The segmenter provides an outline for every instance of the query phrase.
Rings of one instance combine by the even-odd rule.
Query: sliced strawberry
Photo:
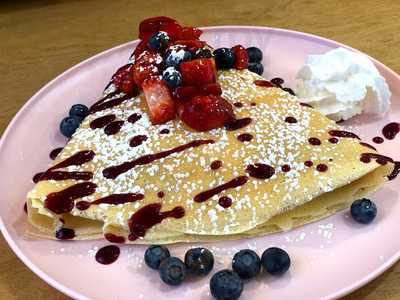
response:
[[[118,69],[116,73],[112,76],[111,82],[114,83],[117,89],[124,92],[128,94],[132,93],[136,88],[136,87],[133,76],[133,68],[132,64],[128,64]]]
[[[166,25],[167,24],[175,24],[179,25],[177,21],[171,18],[163,16],[157,16],[159,17],[154,17],[143,20],[139,25],[139,38],[143,40],[146,40],[155,33],[159,31],[161,27]]]
[[[225,124],[234,120],[234,115],[232,105],[222,97],[213,95],[209,95],[205,96],[196,96],[187,102],[182,102],[178,108],[178,114],[182,121],[188,126],[197,131],[207,131],[216,128],[221,127]]]
[[[198,28],[194,27],[183,27],[181,31],[181,39],[186,40],[198,40],[201,35],[204,32]]]
[[[235,45],[237,46],[232,47],[232,51],[234,52],[235,56],[235,68],[239,70],[246,69],[248,68],[249,58],[248,60],[248,55],[246,50],[243,46],[239,45]]]
[[[190,86],[192,85],[197,86],[202,86],[210,83],[214,83],[216,79],[216,72],[215,67],[213,63],[213,58],[203,58],[201,59],[196,59],[191,61],[185,62],[180,63],[180,71],[183,78],[183,85]]]
[[[175,105],[173,100],[170,94],[168,87],[164,81],[158,78],[154,78],[145,79],[142,85],[143,92],[145,97],[148,110],[150,118],[152,124],[162,124],[166,122],[175,118]]]
[[[207,44],[203,41],[195,40],[177,40],[173,42],[172,45],[179,45],[186,46],[187,50],[188,50],[194,53],[196,51],[201,48],[202,48]]]
[[[203,86],[181,86],[175,89],[174,93],[174,97],[182,101],[186,101],[191,99],[196,96],[203,95],[210,95],[210,94],[218,96],[222,94],[221,86],[217,83],[211,83]]]
[[[159,74],[159,68],[163,61],[161,55],[157,53],[144,50],[136,59],[133,68],[133,78],[136,84],[140,87],[143,81],[146,79]]]
[[[147,45],[148,41],[146,40],[142,40],[136,47],[132,55],[131,54],[131,58],[133,56],[135,60],[136,60],[138,56],[146,50],[147,50]]]
[[[182,39],[182,28],[179,24],[175,22],[174,23],[170,22],[172,23],[167,23],[161,24],[159,31],[163,31],[167,33],[170,38],[171,41],[179,40]]]

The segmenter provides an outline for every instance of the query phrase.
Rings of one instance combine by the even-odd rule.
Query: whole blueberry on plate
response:
[[[259,48],[255,47],[250,47],[246,49],[248,55],[249,61],[250,63],[257,62],[261,62],[262,58],[263,58],[263,54],[261,50]]]
[[[267,272],[272,275],[281,275],[283,274],[289,269],[291,262],[290,258],[287,252],[282,249],[276,247],[272,247],[267,249],[266,249],[262,255],[261,260],[261,262],[263,266],[266,271]]]
[[[160,31],[151,36],[148,42],[148,46],[150,49],[158,51],[161,50],[165,49],[168,45],[170,39],[167,33],[162,31]]]
[[[164,70],[162,78],[166,82],[169,87],[174,88],[175,88],[181,85],[182,81],[182,76],[180,72],[178,71],[173,67],[169,67],[165,70]]]
[[[153,269],[159,269],[160,263],[165,259],[169,257],[170,257],[170,253],[168,249],[164,246],[155,245],[151,245],[145,252],[144,259],[147,266]]]
[[[207,275],[212,269],[214,265],[214,259],[213,255],[209,250],[205,248],[200,247],[198,248],[194,248],[187,251],[185,255],[185,264],[188,270],[192,273],[198,275]]]
[[[232,68],[234,67],[235,57],[234,53],[231,49],[227,48],[219,48],[213,51],[215,59],[217,69],[227,69]]]
[[[261,267],[261,261],[259,257],[255,251],[248,249],[244,249],[246,250],[241,250],[234,255],[232,262],[232,269],[243,279],[249,279],[254,277],[258,275],[260,271]]]
[[[376,216],[377,214],[377,207],[371,200],[364,198],[354,201],[351,206],[351,215],[355,221],[356,221],[363,224],[367,224],[372,222]]]
[[[182,283],[186,276],[186,269],[185,265],[179,258],[175,257],[168,257],[161,262],[159,269],[159,273],[161,278],[163,282],[169,285],[178,285]]]
[[[83,119],[89,114],[89,110],[87,106],[82,104],[75,104],[70,108],[69,115],[71,116],[75,116],[80,118]]]
[[[192,56],[190,52],[184,49],[174,49],[169,51],[168,51],[165,57],[165,65],[168,67],[174,67],[178,66],[181,62],[188,61],[192,59]]]
[[[202,48],[198,49],[195,53],[195,58],[210,58],[212,57],[212,53],[210,49],[205,48]]]
[[[248,70],[259,75],[262,75],[264,71],[264,68],[262,64],[260,63],[255,62],[257,63],[252,62],[254,63],[249,63],[248,68]]]
[[[221,270],[213,275],[210,281],[210,290],[213,297],[218,300],[235,300],[239,298],[243,290],[243,282],[239,275],[231,270]]]
[[[74,116],[70,116],[65,118],[61,121],[59,128],[60,128],[60,132],[66,137],[70,138],[75,132],[78,127],[79,127],[82,120],[80,117]]]

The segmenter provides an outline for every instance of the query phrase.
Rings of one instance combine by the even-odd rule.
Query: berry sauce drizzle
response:
[[[242,133],[244,134],[239,134],[241,135],[237,136],[237,139],[241,142],[249,142],[253,139],[253,135],[252,135],[248,133]]]
[[[328,170],[328,166],[325,164],[318,164],[316,167],[317,171],[322,172],[326,172]]]
[[[156,160],[158,160],[167,157],[172,154],[181,152],[190,148],[194,148],[206,144],[211,144],[216,141],[209,139],[211,140],[196,140],[180,146],[168,150],[153,154],[148,154],[140,157],[134,160],[126,162],[116,166],[109,167],[103,170],[103,176],[106,178],[113,179],[117,178],[120,174],[124,173],[137,166],[149,164]]]
[[[217,160],[213,161],[210,165],[210,167],[212,170],[216,170],[222,167],[222,161],[220,160]]]
[[[244,118],[235,120],[226,124],[225,126],[226,130],[231,131],[237,130],[243,128],[247,126],[251,123],[252,119],[248,117]]]
[[[243,103],[239,102],[236,102],[232,104],[237,108],[242,108],[243,107]]]
[[[291,169],[290,165],[286,164],[284,165],[282,165],[281,168],[282,172],[289,172]]]
[[[141,115],[137,113],[134,113],[128,117],[128,122],[132,123],[133,124],[137,122],[137,121],[141,119]]]
[[[109,245],[104,247],[103,247],[98,250],[95,256],[96,261],[101,264],[107,265],[112,263],[116,261],[118,258],[120,254],[120,248],[114,245]]]
[[[161,130],[160,133],[161,134],[169,134],[170,132],[170,130],[166,128],[165,128]]]
[[[373,138],[372,141],[377,144],[381,144],[385,141],[384,140],[382,137],[378,136],[377,136]]]
[[[367,163],[371,162],[372,159],[376,159],[375,160],[378,164],[383,165],[387,164],[389,162],[393,163],[395,161],[391,158],[380,154],[374,153],[362,153],[360,159],[361,162]]]
[[[75,236],[75,231],[73,229],[67,228],[62,228],[58,230],[57,229],[55,236],[57,239],[62,240],[69,240],[74,238]]]
[[[159,203],[153,203],[145,206],[141,208],[137,211],[129,218],[128,223],[130,233],[128,238],[131,242],[141,237],[145,236],[146,231],[151,228],[155,225],[161,223],[164,219],[168,218],[172,218],[179,219],[185,216],[185,211],[183,207],[179,206],[174,207],[172,210],[161,212],[162,205]]]
[[[51,151],[49,155],[50,159],[55,160],[59,154],[63,149],[63,147],[58,147],[60,148],[56,148]]]
[[[313,166],[313,162],[310,160],[308,160],[304,162],[304,165],[307,167],[312,167]]]
[[[90,113],[94,113],[100,111],[119,105],[126,100],[130,99],[138,95],[140,93],[136,92],[133,94],[125,94],[124,96],[110,100],[106,101],[103,101],[99,103],[96,103],[90,107]]]
[[[298,103],[302,106],[312,108],[314,107],[310,105],[310,104],[302,102]]]
[[[270,81],[264,80],[256,80],[255,79],[254,84],[258,86],[270,88],[274,87],[274,83],[273,85]]]
[[[25,213],[28,214],[27,203],[28,202],[25,202],[23,208]]]
[[[71,166],[76,166],[81,165],[92,160],[94,158],[95,154],[93,151],[89,150],[85,150],[76,153],[70,157],[59,163],[50,168],[46,172],[61,168],[63,168]]]
[[[232,200],[231,198],[227,196],[222,196],[224,197],[219,198],[218,203],[221,207],[225,208],[229,208],[232,204]]]
[[[157,194],[157,197],[160,198],[164,198],[165,194],[163,191],[159,191]]]
[[[339,141],[338,138],[334,137],[330,138],[329,137],[328,141],[333,144],[339,143],[337,142]]]
[[[68,213],[73,209],[74,205],[74,200],[86,196],[88,196],[94,193],[97,187],[97,185],[91,182],[81,182],[83,183],[78,183],[58,192],[55,192],[48,194],[44,202],[44,207],[48,209],[57,214]]]
[[[377,149],[373,146],[369,144],[364,142],[360,142],[360,146],[361,144],[363,146],[371,149],[377,151]]]
[[[113,243],[117,243],[117,244],[121,243],[125,243],[125,238],[122,236],[118,236],[112,233],[107,233],[103,236],[110,242]]]
[[[388,175],[388,180],[392,180],[396,178],[400,172],[400,161],[395,161],[394,164],[394,168],[391,173],[391,174]]]
[[[285,118],[285,122],[287,123],[294,124],[292,123],[297,123],[297,119],[291,116],[289,116]]]
[[[393,140],[399,132],[400,130],[400,124],[396,122],[392,122],[384,126],[382,130],[382,133],[385,138],[389,140]]]
[[[268,179],[274,175],[275,174],[275,170],[272,166],[265,164],[259,163],[257,163],[253,165],[248,165],[246,168],[246,170],[249,174],[252,177],[260,179]]]
[[[145,135],[139,135],[132,137],[130,141],[130,147],[136,147],[140,145],[145,141],[147,140],[147,136]]]
[[[90,122],[90,128],[93,129],[103,128],[104,127],[115,120],[116,118],[117,117],[113,114],[108,114],[110,115],[107,115],[97,118]]]
[[[91,205],[108,204],[112,205],[116,205],[134,202],[144,199],[144,195],[139,193],[122,193],[120,194],[112,194],[108,196],[100,198],[96,200],[91,202],[85,201],[80,201],[75,204],[76,208],[80,210],[84,210],[88,209]]]
[[[201,192],[194,197],[194,201],[199,203],[203,202],[207,200],[213,196],[216,195],[225,190],[235,188],[245,184],[248,180],[248,176],[239,176],[221,185],[215,187],[209,190]]]
[[[78,180],[89,180],[93,178],[93,173],[91,172],[83,172],[75,171],[71,172],[65,171],[49,171],[47,172],[43,172],[35,174],[32,180],[33,180],[34,183],[40,182],[38,181],[54,180],[58,181],[71,179]]]
[[[313,145],[314,146],[322,145],[321,144],[321,143],[320,139],[313,137],[312,137],[308,139],[309,144]]]
[[[122,120],[118,121],[114,121],[106,125],[106,127],[104,129],[104,133],[107,135],[113,135],[119,132],[121,128],[124,123],[124,121],[120,121]]]
[[[360,139],[357,135],[351,132],[339,130],[330,130],[329,133],[332,136],[336,137],[351,138]]]

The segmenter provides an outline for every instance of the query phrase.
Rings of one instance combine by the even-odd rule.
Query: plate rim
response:
[[[95,61],[103,56],[129,46],[134,46],[139,43],[139,39],[124,43],[105,50],[87,58],[64,71],[43,86],[27,100],[25,104],[19,109],[5,129],[0,139],[0,156],[5,145],[14,126],[23,115],[28,112],[30,107],[34,105],[37,99],[60,80],[67,76],[73,75],[73,73],[79,70],[82,66]],[[276,27],[240,25],[224,25],[222,26],[212,26],[198,27],[205,32],[223,30],[251,30],[277,32],[282,34],[299,36],[309,40],[317,40],[326,44],[338,46],[366,55],[378,66],[400,81],[400,76],[392,69],[371,56],[355,48],[328,38],[313,34],[294,30]],[[54,279],[43,270],[28,259],[23,252],[17,245],[9,233],[0,213],[0,229],[7,243],[19,260],[23,262],[31,271],[44,281],[54,288],[66,295],[75,299],[82,299],[87,300],[88,298],[72,289],[67,287],[60,282]],[[396,263],[400,258],[400,248],[393,256],[385,260],[383,264],[368,275],[328,295],[323,299],[333,299],[342,297],[365,285],[383,273]]]

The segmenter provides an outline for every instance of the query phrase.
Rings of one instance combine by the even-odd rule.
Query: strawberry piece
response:
[[[136,59],[135,63],[133,66],[133,78],[135,83],[139,86],[141,86],[142,82],[146,79],[159,74],[159,70],[158,68],[162,63],[162,58],[160,54],[152,52],[146,50],[140,54]]]
[[[210,94],[218,96],[222,94],[221,86],[217,83],[211,83],[203,86],[182,86],[175,89],[174,93],[174,97],[182,101],[186,101],[189,100],[194,97],[200,95],[210,95]]]
[[[180,63],[180,71],[183,78],[183,85],[189,86],[193,85],[197,86],[201,86],[207,84],[216,82],[216,71],[215,66],[212,58],[203,58],[201,59],[196,59],[191,61],[185,62]]]
[[[117,90],[124,92],[128,94],[132,93],[136,88],[136,87],[133,76],[133,71],[132,73],[133,68],[132,64],[128,64],[118,69],[116,72],[112,77],[111,82],[115,84]]]
[[[239,70],[246,69],[248,68],[249,59],[248,56],[246,49],[242,46],[241,45],[237,45],[231,48],[235,55],[235,68]]]
[[[153,77],[143,81],[142,86],[143,91],[145,98],[150,118],[152,124],[162,124],[166,122],[175,118],[175,105],[173,100],[170,94],[168,87],[164,81],[158,78]]]
[[[136,47],[131,57],[133,56],[135,61],[139,56],[141,54],[146,50],[147,50],[147,45],[148,41],[146,40],[142,40]]]
[[[195,27],[183,27],[181,31],[181,39],[186,40],[198,40],[199,38],[203,32],[203,31]]]
[[[191,99],[190,101],[181,103],[178,109],[178,115],[185,124],[196,131],[207,131],[216,128],[221,127],[225,124],[234,120],[234,115],[232,105],[222,97],[213,95],[209,95],[205,96],[197,96]]]
[[[189,51],[194,53],[195,52],[199,49],[204,47],[206,44],[206,42],[197,40],[177,40],[173,42],[172,45],[181,45],[186,47]]]
[[[159,17],[154,17],[143,20],[139,25],[139,38],[147,41],[149,37],[160,30],[162,26],[166,26],[166,24],[174,24],[179,25],[177,21],[171,18],[163,16],[157,16]]]
[[[175,22],[176,23],[167,23],[161,24],[159,31],[163,31],[167,33],[171,41],[179,40],[182,39],[182,28],[179,24]]]

